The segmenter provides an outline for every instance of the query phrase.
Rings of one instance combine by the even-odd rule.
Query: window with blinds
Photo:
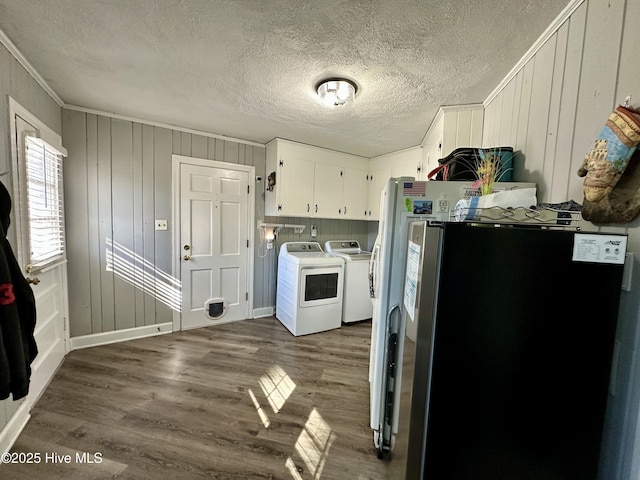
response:
[[[52,264],[66,259],[64,228],[63,190],[62,177],[62,155],[41,139],[30,136],[25,136],[26,160],[27,196],[28,206],[30,263],[33,269],[41,269]]]

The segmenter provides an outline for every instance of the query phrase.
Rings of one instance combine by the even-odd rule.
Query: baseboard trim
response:
[[[253,318],[260,318],[272,316],[274,315],[275,309],[272,305],[271,307],[266,307],[258,308],[253,310]]]
[[[12,447],[26,425],[30,418],[30,411],[31,403],[26,399],[25,399],[0,432],[0,453],[8,452]],[[1,459],[0,464],[2,464]]]
[[[173,332],[173,322],[151,325],[95,334],[73,337],[70,339],[71,351],[86,348],[114,343],[136,339],[165,334]]]

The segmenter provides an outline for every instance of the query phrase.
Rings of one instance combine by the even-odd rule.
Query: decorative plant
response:
[[[468,166],[474,173],[476,179],[472,186],[479,189],[482,195],[487,195],[493,193],[494,183],[499,181],[512,168],[504,169],[501,160],[500,152],[492,149],[491,152],[486,152],[480,148],[477,156],[474,156],[473,165]]]

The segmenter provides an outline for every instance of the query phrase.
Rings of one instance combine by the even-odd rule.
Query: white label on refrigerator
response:
[[[414,316],[416,300],[418,276],[419,272],[420,252],[421,246],[411,241],[409,241],[407,256],[407,263],[404,296],[404,304],[412,321],[414,321]]]
[[[617,264],[624,264],[625,258],[627,240],[627,236],[613,235],[575,234],[574,237],[573,256],[571,260],[579,262],[587,262]]]

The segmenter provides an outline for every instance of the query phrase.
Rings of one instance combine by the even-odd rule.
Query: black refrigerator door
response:
[[[441,257],[433,358],[423,477],[432,480],[537,480],[596,479],[597,475],[620,293],[623,265],[572,262],[575,232],[456,224],[448,224],[444,227],[444,238]]]

